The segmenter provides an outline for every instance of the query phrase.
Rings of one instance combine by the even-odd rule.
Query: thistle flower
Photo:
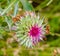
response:
[[[31,12],[32,13],[26,13],[24,17],[20,17],[22,18],[17,22],[16,23],[17,29],[16,34],[20,43],[20,45],[24,45],[28,47],[32,47],[36,44],[41,40],[43,40],[43,38],[45,34],[45,28],[46,24],[43,24],[43,19],[40,19],[39,16],[36,16],[35,13]]]

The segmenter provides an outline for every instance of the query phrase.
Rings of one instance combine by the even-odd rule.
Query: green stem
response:
[[[57,36],[60,37],[60,34],[56,33],[54,33],[50,32],[49,34],[53,36]]]
[[[22,3],[24,10],[29,11],[33,11],[33,6],[27,1],[29,0],[20,0],[21,4]]]
[[[8,11],[10,10],[12,6],[17,0],[14,0],[5,10],[0,14],[3,15]]]

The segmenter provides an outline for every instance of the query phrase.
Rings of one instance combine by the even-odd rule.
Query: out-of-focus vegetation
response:
[[[0,0],[0,56],[60,56],[60,0]],[[45,19],[47,20],[45,20],[48,24],[50,30],[48,31],[50,31],[48,35],[46,35],[46,39],[47,38],[44,42],[40,43],[34,47],[33,49],[29,48],[31,49],[19,46],[17,41],[15,39],[14,35],[14,31],[11,31],[11,27],[13,23],[11,19],[14,17],[16,17],[17,14],[22,14],[22,12],[26,11],[35,11],[35,12],[40,14],[40,16],[45,16]]]

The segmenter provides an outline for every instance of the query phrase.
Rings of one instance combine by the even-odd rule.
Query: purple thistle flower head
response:
[[[42,27],[39,27],[39,26],[35,24],[35,25],[30,28],[29,35],[32,39],[32,43],[35,44],[41,40],[41,37],[43,37],[43,31]]]
[[[30,36],[35,37],[39,36],[40,32],[40,28],[38,26],[34,25],[35,26],[32,26],[29,33],[30,33]]]
[[[32,39],[33,44],[34,44],[40,40],[40,38],[38,38],[42,35],[42,31],[41,27],[37,26],[39,25],[35,25],[33,26],[32,26],[29,32],[29,34]]]
[[[47,25],[45,24],[43,24],[43,19],[40,19],[38,15],[37,17],[34,13],[35,16],[32,16],[32,14],[30,15],[29,13],[28,15],[22,18],[21,19],[21,20],[16,23],[17,29],[17,30],[16,34],[19,40],[20,44],[20,45],[24,45],[28,47],[32,47],[41,40],[43,40],[43,38],[45,34],[45,27],[43,27]]]

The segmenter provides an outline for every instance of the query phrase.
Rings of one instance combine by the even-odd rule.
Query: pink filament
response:
[[[30,36],[32,36],[32,39],[34,37],[38,37],[41,33],[41,28],[35,25],[33,26],[32,26],[29,32]]]

